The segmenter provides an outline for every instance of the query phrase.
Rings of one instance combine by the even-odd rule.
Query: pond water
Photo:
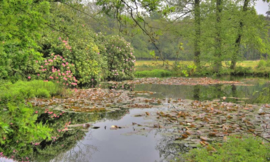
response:
[[[200,110],[189,111],[192,106],[198,103],[192,100],[202,101],[201,105],[206,105],[205,100],[214,101],[214,110],[216,105],[226,106],[232,108],[238,107],[238,115],[240,107],[248,111],[245,116],[251,116],[255,118],[254,123],[258,123],[257,117],[261,120],[265,120],[270,124],[267,110],[264,117],[250,115],[262,112],[261,104],[267,107],[270,102],[270,89],[268,79],[251,79],[243,78],[239,80],[242,84],[230,84],[192,85],[188,84],[182,85],[156,84],[139,84],[115,83],[105,84],[107,88],[118,90],[122,93],[131,93],[130,98],[123,97],[123,102],[126,102],[121,106],[116,104],[113,111],[102,112],[94,113],[80,112],[75,113],[67,111],[58,119],[50,120],[52,127],[58,129],[58,123],[65,123],[69,121],[68,131],[62,132],[61,137],[52,142],[42,142],[38,148],[34,148],[34,152],[31,156],[32,161],[69,162],[86,162],[90,161],[97,162],[113,161],[121,162],[132,161],[136,162],[167,161],[181,159],[181,155],[190,149],[196,147],[200,141],[206,141],[210,142],[213,140],[202,140],[202,138],[210,138],[211,132],[196,139],[192,125],[196,125],[198,132],[204,134],[205,128],[200,130],[198,125],[205,124],[210,116]],[[228,129],[223,122],[223,132],[214,132],[215,139],[221,140],[228,133],[236,133],[227,131]],[[40,112],[38,120],[44,123],[49,117],[48,113]],[[195,111],[198,111],[198,119],[200,115],[204,123],[197,122],[194,118]],[[236,118],[232,111],[228,111],[227,115],[227,120]],[[184,126],[177,126],[182,123],[176,116],[185,122]],[[128,108],[124,105],[129,105],[131,101],[135,105]],[[253,128],[261,132],[260,125]],[[270,134],[264,133],[265,138],[270,138]],[[137,107],[134,101],[143,101],[144,104],[138,102]],[[222,115],[217,118],[223,121]],[[47,106],[39,108],[43,111]],[[185,130],[186,128],[191,130],[191,133]],[[151,106],[146,107],[146,103]],[[221,124],[216,121],[216,125]],[[60,110],[54,109],[55,112]],[[227,129],[225,134],[224,129]]]

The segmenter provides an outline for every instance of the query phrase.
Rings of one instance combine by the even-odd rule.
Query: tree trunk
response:
[[[235,41],[235,48],[234,52],[232,56],[231,62],[230,69],[234,70],[236,66],[237,59],[240,49],[240,47],[242,35],[244,23],[243,22],[243,17],[241,17],[239,24],[238,36],[237,37]],[[245,13],[248,9],[248,5],[250,2],[250,0],[245,0],[244,2],[243,9],[243,13]]]
[[[195,34],[194,51],[194,63],[197,67],[197,69],[200,69],[200,42],[201,36],[200,15],[200,0],[195,0],[195,5],[194,9],[195,13]]]
[[[222,0],[216,0],[216,35],[215,42],[216,40],[215,51],[214,57],[215,55],[214,62],[214,72],[219,73],[220,70],[222,66],[222,53],[221,55],[222,46],[221,29],[221,20],[222,4]]]

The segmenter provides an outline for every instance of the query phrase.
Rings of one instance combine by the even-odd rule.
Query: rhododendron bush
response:
[[[108,36],[107,40],[105,43],[106,48],[107,64],[108,71],[107,78],[109,80],[119,80],[132,79],[134,78],[135,62],[136,60],[134,54],[133,56],[134,50],[128,42],[123,38],[119,36]]]
[[[53,35],[47,35],[42,39],[40,43],[43,48],[41,52],[43,53],[46,60],[52,59],[51,56],[52,53],[60,57],[64,64],[60,64],[66,66],[65,62],[73,65],[74,72],[71,74],[78,80],[78,84],[84,85],[87,84],[92,84],[96,82],[96,81],[100,79],[102,55],[101,57],[99,49],[95,43],[90,32],[84,34],[86,37],[88,33],[88,38],[81,37],[77,38],[73,38],[61,37],[61,34],[55,32]]]
[[[38,78],[41,78],[45,80],[43,81],[48,81],[48,80],[52,81],[56,81],[58,83],[62,83],[63,85],[70,86],[76,86],[78,81],[74,76],[75,68],[74,64],[71,64],[66,61],[63,57],[59,55],[54,55],[52,52],[51,56],[46,59],[42,61],[36,61],[36,63],[38,63],[36,71],[38,74],[37,73]]]

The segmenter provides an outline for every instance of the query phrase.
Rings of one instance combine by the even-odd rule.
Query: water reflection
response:
[[[124,117],[119,118],[101,121],[96,123],[95,125],[100,127],[100,129],[95,129],[89,130],[86,135],[84,139],[77,143],[77,144],[73,150],[69,151],[65,154],[72,154],[73,151],[76,156],[75,161],[93,161],[97,162],[112,161],[127,161],[131,162],[144,161],[153,161],[162,159],[160,156],[159,152],[156,148],[156,144],[162,137],[161,135],[157,134],[155,130],[143,130],[143,127],[138,126],[131,123],[143,124],[148,122],[152,122],[152,119],[146,119],[143,117],[135,117],[134,115],[143,113],[147,111],[152,113],[158,109],[130,109],[128,114],[126,112]],[[82,149],[80,151],[77,149],[83,146],[92,146],[97,148],[93,155],[91,151],[89,155],[86,154],[90,151]],[[74,161],[72,160],[63,158],[63,159],[60,158],[63,156],[55,158],[52,162],[57,161]],[[117,125],[123,127],[120,129],[113,129],[109,128],[113,125]],[[83,155],[81,156],[76,155]],[[86,157],[83,156],[86,155]]]
[[[179,156],[179,152],[185,153],[189,148],[187,143],[177,143],[174,136],[167,136],[163,134],[170,132],[176,133],[182,130],[175,129],[149,129],[133,124],[134,123],[142,124],[148,123],[153,124],[153,119],[143,117],[135,117],[136,114],[154,113],[160,109],[155,108],[147,109],[125,109],[123,108],[118,111],[114,111],[109,113],[96,113],[92,114],[86,113],[66,113],[57,118],[53,118],[47,113],[43,113],[44,109],[38,110],[37,117],[34,124],[42,123],[43,125],[47,124],[53,130],[52,135],[54,138],[50,140],[48,139],[40,141],[40,145],[35,146],[29,142],[25,142],[22,148],[28,148],[11,152],[18,146],[17,139],[25,139],[25,136],[16,134],[8,137],[12,142],[0,144],[1,148],[5,148],[5,154],[21,160],[22,155],[31,159],[31,161],[57,162],[66,161],[75,162],[96,161],[94,162],[103,161],[166,161],[173,160],[175,156]],[[130,85],[125,84],[109,85],[109,88],[116,89],[120,89],[140,91],[151,91],[155,93],[143,97],[156,98],[176,98],[198,100],[213,100],[217,99],[222,101],[231,102],[256,103],[270,103],[270,90],[269,83],[265,81],[246,80],[246,83],[252,83],[252,86],[221,85],[210,85],[206,86],[198,85],[193,86],[189,85],[158,85],[152,84]],[[58,132],[70,122],[72,124],[95,123],[94,125],[100,127],[99,129],[90,129],[72,128],[73,130],[62,132]],[[13,117],[7,109],[1,109],[0,122],[10,125],[9,118]],[[112,130],[109,128],[113,125],[124,127],[122,129]],[[0,137],[4,138],[5,133],[1,127],[0,132]],[[24,118],[18,118],[18,123],[24,121]],[[168,105],[164,105],[161,109],[164,111]],[[12,131],[16,132],[15,127],[11,127]],[[23,114],[12,114],[18,116]]]
[[[228,102],[233,102],[256,103],[270,103],[270,90],[269,83],[259,84],[261,83],[256,83],[255,85],[249,86],[224,85],[206,85],[208,86],[197,85],[193,86],[189,85],[162,85],[148,84],[136,85],[135,91],[148,91],[157,92],[154,94],[150,97],[163,98],[179,98],[183,99],[202,100],[200,101],[207,100],[213,100],[217,99]]]

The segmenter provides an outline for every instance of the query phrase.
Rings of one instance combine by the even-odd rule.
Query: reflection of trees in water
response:
[[[135,90],[140,91],[149,91],[158,92],[149,97],[163,98],[167,97],[172,98],[191,99],[198,100],[208,100],[221,99],[222,97],[226,97],[226,102],[234,102],[243,101],[247,103],[266,103],[270,102],[270,85],[264,82],[262,83],[258,83],[251,86],[233,85],[215,84],[217,85],[193,85],[195,86],[189,85],[164,85],[146,84],[136,85]],[[242,98],[250,98],[247,100]]]
[[[94,146],[89,144],[87,144],[82,141],[87,141],[91,139],[91,137],[90,133],[87,133],[87,136],[84,137],[88,139],[87,140],[79,141],[77,142],[75,148],[74,145],[69,149],[67,149],[59,154],[59,151],[56,156],[51,162],[84,162],[91,161],[92,154],[94,154],[97,150],[98,149]]]
[[[193,91],[193,98],[196,100],[200,100],[200,86],[199,85],[195,85]]]
[[[34,150],[34,157],[35,161],[49,161],[53,159],[54,162],[61,161],[83,161],[81,162],[89,161],[91,154],[97,150],[94,146],[87,144],[83,143],[80,141],[83,137],[87,138],[91,137],[89,133],[85,136],[85,132],[79,129],[82,128],[72,128],[76,130],[71,130],[66,132],[57,138],[56,141],[50,140],[51,141],[46,140],[42,141],[39,147]],[[78,124],[82,123],[95,122],[104,119],[108,119],[117,120],[129,112],[129,109],[122,109],[120,110],[111,112],[99,113],[89,114],[91,113],[64,113],[61,117],[57,118],[49,118],[49,114],[41,114],[39,117],[37,122],[48,123],[50,127],[54,129],[54,134],[56,134],[58,129],[60,129],[66,123],[70,121],[73,124]]]
[[[157,130],[157,134],[158,133],[162,135],[162,136],[161,140],[159,140],[158,145],[157,143],[156,149],[159,150],[160,157],[166,161],[175,160],[176,158],[178,159],[180,158],[181,160],[181,154],[183,154],[189,151],[190,147],[185,143],[176,142],[175,139],[181,135],[182,130],[179,128],[176,128],[172,129],[161,129]],[[163,134],[163,133],[168,135],[163,135],[161,134]]]
[[[63,129],[65,124],[69,122],[71,122],[71,124],[78,124],[83,123],[94,122],[101,119],[102,117],[97,113],[92,114],[88,113],[65,113],[61,116],[58,118],[50,118],[48,114],[44,113],[39,116],[37,122],[42,122],[43,124],[47,123],[51,126],[49,127],[53,129],[52,136],[56,137],[55,142],[54,139],[50,140],[45,140],[40,143],[40,146],[35,148],[34,153],[34,157],[35,161],[50,161],[50,160],[55,158],[58,154],[63,154],[74,147],[78,141],[82,139],[85,135],[85,131],[79,130],[82,128],[73,128],[73,130],[70,130],[63,133],[57,131]]]
[[[71,149],[75,146],[78,140],[82,139],[85,134],[86,133],[81,130],[71,130],[73,131],[69,131],[65,132],[63,136],[59,138],[55,141],[44,141],[41,143],[42,147],[43,148],[37,148],[34,153],[35,161],[50,161],[50,160],[55,158],[58,154],[62,154]]]
[[[128,113],[129,113],[129,109],[123,108],[120,110],[119,110],[111,112],[106,113],[105,118],[111,120],[119,120],[120,119]]]

